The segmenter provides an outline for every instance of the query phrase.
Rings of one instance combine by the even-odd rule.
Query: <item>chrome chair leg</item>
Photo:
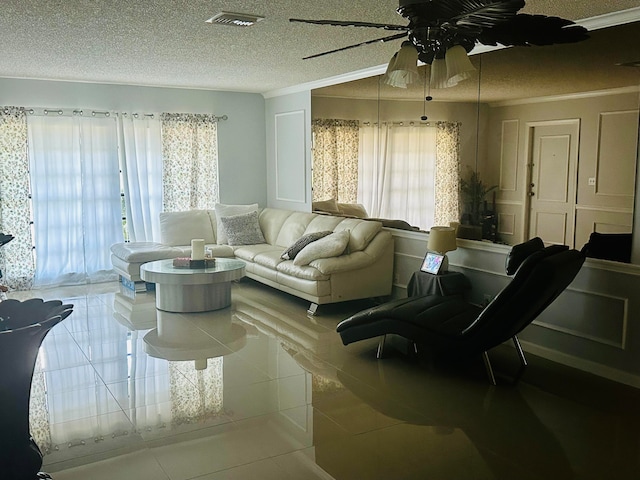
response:
[[[376,356],[377,359],[382,359],[383,357],[384,345],[386,338],[386,334],[381,337],[381,338],[378,345]]]
[[[483,355],[483,359],[486,371],[490,381],[493,386],[497,385],[495,377],[487,351],[484,351],[482,355]]]
[[[522,348],[520,343],[516,335],[515,334],[512,338],[514,345],[516,349],[522,365],[522,367],[526,367],[528,364]]]

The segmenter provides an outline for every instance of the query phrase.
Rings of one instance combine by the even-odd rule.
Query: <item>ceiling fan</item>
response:
[[[587,30],[571,21],[557,17],[541,15],[517,14],[525,5],[525,0],[399,0],[398,13],[409,21],[408,25],[384,24],[354,21],[290,19],[290,21],[312,24],[374,28],[398,32],[384,37],[308,56],[304,59],[310,59],[374,43],[391,41],[406,38],[399,52],[392,58],[387,71],[387,82],[395,86],[406,87],[417,75],[417,70],[406,75],[406,68],[413,70],[411,63],[417,64],[417,60],[432,66],[431,77],[434,82],[433,64],[444,62],[450,55],[453,75],[447,74],[436,80],[435,87],[452,86],[459,80],[454,64],[466,64],[462,68],[469,69],[470,62],[466,56],[476,44],[514,46],[546,45],[577,42],[588,38]],[[391,73],[404,72],[394,76],[401,79],[404,74],[406,82],[401,80],[395,85]]]

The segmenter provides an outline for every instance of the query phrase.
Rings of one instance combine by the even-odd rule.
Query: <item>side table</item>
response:
[[[461,294],[464,295],[471,289],[471,284],[468,278],[460,272],[450,271],[436,275],[420,271],[416,271],[412,275],[407,287],[407,292],[409,297],[417,296],[436,295],[444,296]]]

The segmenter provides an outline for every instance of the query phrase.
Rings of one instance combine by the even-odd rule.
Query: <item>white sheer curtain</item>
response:
[[[363,125],[360,130],[358,201],[364,205],[371,217],[403,220],[426,231],[434,224],[434,208],[435,202],[434,185],[436,154],[436,128],[422,124],[402,125],[388,123],[381,125]]]
[[[161,121],[155,116],[146,115],[138,117],[134,115],[121,114],[119,118],[120,152],[120,162],[123,178],[126,213],[126,229],[129,241],[159,241],[160,236],[159,227],[159,215],[162,209],[162,150]]]
[[[40,286],[107,281],[116,279],[110,260],[110,245],[123,240],[118,157],[117,131],[114,117],[66,117],[28,116],[28,133],[36,259],[35,285]]]

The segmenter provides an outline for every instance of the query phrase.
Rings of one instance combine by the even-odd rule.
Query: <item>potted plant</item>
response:
[[[485,219],[486,209],[486,195],[496,189],[498,185],[488,186],[481,180],[480,175],[477,171],[467,166],[468,175],[460,177],[460,190],[462,205],[462,211],[461,224],[475,227],[468,238],[475,238],[480,239],[483,237],[482,232],[482,227]]]

